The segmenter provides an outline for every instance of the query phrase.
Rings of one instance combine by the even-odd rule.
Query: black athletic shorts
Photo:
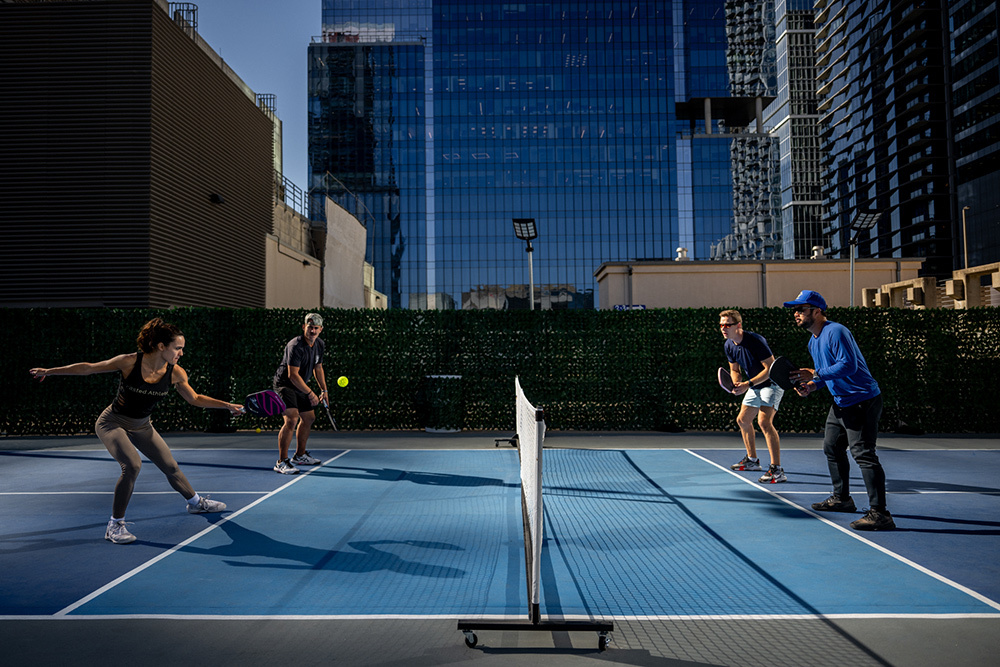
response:
[[[314,411],[316,406],[312,405],[307,394],[302,393],[295,389],[290,387],[280,386],[275,386],[274,391],[278,393],[287,408],[292,408],[297,409],[300,413]]]

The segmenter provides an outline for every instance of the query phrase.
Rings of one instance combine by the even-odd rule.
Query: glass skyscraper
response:
[[[815,0],[818,94],[824,174],[821,190],[825,207],[824,229],[834,253],[848,257],[852,223],[862,211],[882,212],[877,228],[860,234],[858,257],[924,257],[923,274],[948,277],[953,267],[953,201],[946,75],[947,71],[942,6],[937,0],[901,4],[887,0]]]
[[[760,114],[752,119],[754,125],[734,129],[731,147],[733,178],[733,231],[712,248],[712,259],[780,259],[782,255],[780,218],[779,157],[777,140],[764,127],[763,107],[775,97],[778,79],[776,67],[774,4],[771,0],[748,2],[728,0],[726,4],[727,18],[727,53],[730,94],[736,99],[760,101]]]
[[[956,0],[948,4],[951,91],[955,147],[958,220],[964,223],[956,235],[956,268],[962,268],[967,254],[969,267],[1000,261],[1000,132],[1000,41],[998,37],[999,15],[997,1],[969,0]]]
[[[692,139],[687,121],[678,121],[675,106],[694,98],[727,96],[725,0],[577,2],[463,2],[455,0],[324,0],[322,38],[309,47],[309,190],[315,204],[327,194],[366,223],[370,233],[369,260],[375,266],[376,290],[387,294],[392,308],[527,308],[528,254],[513,232],[512,218],[535,218],[540,235],[533,243],[535,298],[545,308],[593,308],[596,272],[601,262],[672,258],[678,245],[688,249],[689,257],[708,259],[712,242],[730,230],[732,211],[729,139]]]
[[[816,89],[816,74],[815,31],[813,23],[813,0],[776,0],[775,7],[778,88],[777,99],[770,105],[766,122],[771,128],[780,147],[780,184],[783,254],[784,259],[802,259],[811,257],[813,246],[824,247],[821,187],[822,169]]]

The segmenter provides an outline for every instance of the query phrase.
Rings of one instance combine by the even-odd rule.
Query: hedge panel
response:
[[[342,430],[407,430],[428,427],[513,431],[513,378],[518,375],[531,401],[545,409],[548,428],[574,430],[734,430],[739,401],[718,389],[714,370],[725,363],[717,309],[666,309],[639,311],[390,311],[324,309],[325,366],[334,415]],[[300,333],[305,310],[183,308],[179,309],[2,309],[0,339],[8,352],[0,361],[4,376],[0,430],[5,435],[92,433],[95,418],[111,402],[119,379],[113,374],[84,377],[52,377],[41,383],[31,381],[27,369],[106,359],[135,349],[135,338],[142,324],[155,315],[177,324],[187,334],[183,364],[197,392],[233,401],[269,386],[287,340]],[[851,329],[883,391],[885,407],[881,427],[885,431],[956,433],[998,433],[1000,421],[987,381],[1000,373],[1000,309],[924,310],[830,308],[828,316]],[[224,431],[239,428],[277,428],[278,420],[247,416],[231,421],[226,411],[194,409],[173,393],[157,407],[153,420],[162,431]],[[766,337],[774,352],[802,366],[812,366],[806,347],[809,333],[797,328],[788,309],[741,309],[745,327]],[[781,432],[818,432],[830,405],[829,395],[821,391],[805,399],[786,394],[777,423]],[[351,379],[347,389],[335,386],[340,374]],[[329,429],[321,414],[314,428]]]

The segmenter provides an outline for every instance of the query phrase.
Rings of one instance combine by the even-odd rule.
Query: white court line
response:
[[[893,496],[902,495],[1000,495],[1000,490],[978,491],[927,491],[921,490],[899,491],[891,491]],[[816,495],[829,496],[831,491],[809,491],[787,490],[771,490],[773,494],[781,495],[785,494],[792,495]],[[851,479],[853,482],[858,480]]]
[[[135,575],[224,524],[250,509],[305,478],[306,476],[343,456],[352,450],[344,450],[343,452],[324,462],[321,466],[317,466],[301,474],[297,475],[292,480],[237,511],[225,516],[219,521],[213,524],[196,534],[121,576],[109,583],[59,611],[55,613],[53,617],[62,617]]]
[[[526,619],[523,614],[472,615],[468,614],[426,615],[403,614],[287,615],[225,615],[137,614],[58,616],[0,615],[0,621],[83,621],[137,619],[158,620],[239,621],[258,621],[262,620],[291,621],[414,620],[444,620],[453,621],[458,617],[472,621],[517,621]],[[999,619],[1000,615],[993,613],[947,613],[939,614],[917,613],[910,614],[900,613],[870,614],[742,614],[726,615],[722,614],[704,615],[617,615],[611,614],[595,617],[584,615],[541,615],[541,621],[709,621],[828,620],[930,619],[935,620]]]
[[[0,496],[29,496],[42,495],[46,496],[59,495],[113,495],[115,491],[77,491],[55,492],[50,491],[40,492],[0,492]],[[258,495],[270,493],[273,491],[217,491],[205,490],[198,494],[207,495],[221,494],[228,495]],[[132,493],[131,496],[144,495],[177,495],[176,491],[171,490],[169,491],[137,491]]]
[[[945,495],[949,494],[962,495],[1000,495],[1000,491],[934,491],[915,490],[911,491],[893,491],[892,495],[904,495],[908,494],[927,495]]]
[[[962,592],[995,609],[1000,610],[1000,603],[988,598],[973,590],[949,579],[929,569],[863,537],[855,531],[849,530],[835,523],[815,512],[795,503],[763,485],[756,483],[737,474],[728,468],[712,461],[690,450],[685,450],[686,452],[727,473],[758,490],[764,492],[797,509],[823,522],[846,535],[863,543],[895,559]]]

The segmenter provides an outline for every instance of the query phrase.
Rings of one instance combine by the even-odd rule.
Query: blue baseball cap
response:
[[[804,305],[809,305],[824,311],[827,309],[827,305],[823,297],[817,292],[810,290],[804,290],[799,293],[795,300],[784,302],[784,308],[791,308]]]

